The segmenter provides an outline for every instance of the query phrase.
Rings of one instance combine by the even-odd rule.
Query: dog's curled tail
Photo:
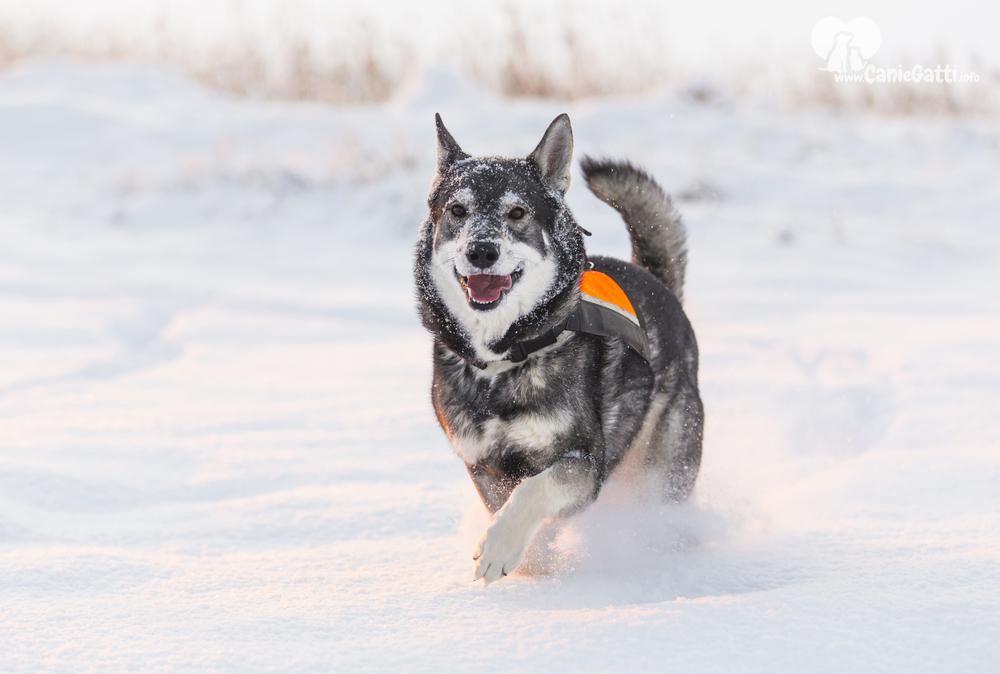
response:
[[[687,253],[686,248],[686,233],[679,214],[674,209],[670,198],[648,173],[628,162],[605,159],[595,159],[585,155],[580,163],[588,187],[597,197],[617,210],[627,225],[631,240],[633,262],[645,268],[664,283],[678,299],[682,300]]]

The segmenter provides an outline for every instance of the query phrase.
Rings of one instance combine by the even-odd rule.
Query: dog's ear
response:
[[[437,160],[439,173],[443,173],[452,163],[469,157],[469,155],[463,151],[444,125],[440,114],[436,113],[435,117],[437,133]]]
[[[558,190],[562,193],[566,192],[570,186],[573,145],[573,134],[568,114],[562,113],[552,121],[538,145],[528,158],[538,166],[547,185]]]

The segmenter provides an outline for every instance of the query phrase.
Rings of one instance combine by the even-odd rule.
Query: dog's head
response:
[[[569,186],[573,140],[569,118],[562,114],[551,123],[537,147],[527,158],[476,158],[464,152],[437,116],[438,152],[437,173],[429,199],[429,212],[418,247],[416,275],[425,325],[444,339],[448,347],[483,363],[502,358],[512,342],[542,332],[559,312],[559,305],[570,298],[586,261],[580,232],[563,198]],[[449,328],[455,335],[440,334]]]

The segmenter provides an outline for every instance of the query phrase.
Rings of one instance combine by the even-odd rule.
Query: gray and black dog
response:
[[[623,216],[632,241],[632,262],[586,255],[582,234],[564,198],[570,183],[573,142],[570,120],[564,113],[551,123],[537,147],[526,159],[471,157],[461,149],[437,115],[438,162],[425,219],[416,249],[415,274],[420,316],[434,338],[432,400],[438,419],[494,519],[475,550],[475,577],[493,581],[516,569],[543,521],[577,512],[595,499],[607,477],[626,458],[656,484],[665,500],[683,501],[693,489],[701,458],[703,411],[697,384],[698,353],[694,333],[681,305],[686,259],[684,228],[668,197],[648,174],[628,163],[584,158],[580,164],[589,189]],[[645,357],[620,338],[562,329],[581,301],[580,280],[590,268],[611,277],[626,294],[641,321],[648,347]]]

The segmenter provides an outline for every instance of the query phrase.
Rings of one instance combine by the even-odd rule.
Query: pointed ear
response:
[[[565,193],[570,186],[573,145],[573,138],[570,120],[567,114],[563,113],[552,121],[539,144],[528,158],[539,167],[544,181],[549,186]]]
[[[436,113],[435,117],[437,132],[437,155],[438,169],[439,173],[443,173],[452,163],[470,157],[460,147],[444,125],[440,114]]]

